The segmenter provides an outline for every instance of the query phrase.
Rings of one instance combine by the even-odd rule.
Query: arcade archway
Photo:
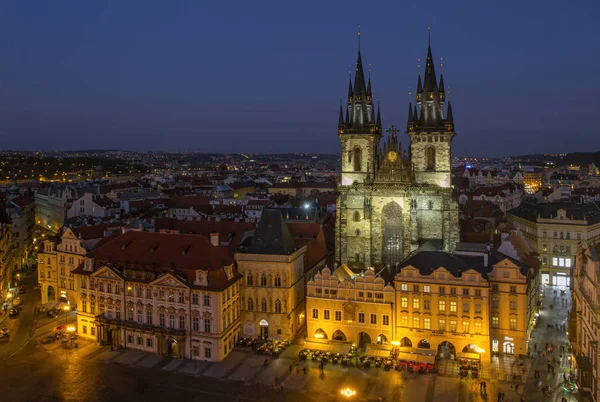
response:
[[[412,341],[407,337],[405,337],[400,340],[400,346],[405,347],[412,347]]]
[[[456,356],[456,350],[455,346],[451,343],[447,341],[441,342],[438,347],[437,356],[441,359],[454,359]]]
[[[420,340],[417,346],[418,348],[423,349],[430,349],[431,347],[431,345],[429,341],[425,339],[421,339],[423,340]]]
[[[320,328],[315,331],[314,337],[318,339],[328,339],[327,335],[323,329]]]
[[[344,333],[340,330],[336,330],[333,334],[332,336],[332,340],[343,341],[347,341],[347,339]]]
[[[47,296],[48,302],[53,301],[55,301],[56,297],[56,293],[54,288],[52,287],[54,286],[48,286],[47,291]]]
[[[359,344],[359,348],[363,348],[367,346],[366,345],[371,343],[372,342],[370,337],[367,333],[363,332],[361,332],[358,334]]]

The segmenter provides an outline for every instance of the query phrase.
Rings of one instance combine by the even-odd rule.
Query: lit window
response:
[[[416,317],[413,317],[413,328],[420,328],[420,318],[418,316],[414,316]],[[425,320],[429,320],[427,317]]]
[[[446,304],[445,300],[439,300],[438,305],[438,310],[441,311],[445,311],[446,309]]]
[[[517,319],[515,318],[510,318],[510,330],[516,330],[517,328]]]
[[[413,309],[419,309],[420,307],[420,299],[418,298],[413,298],[412,303]]]
[[[492,327],[494,328],[498,328],[499,326],[499,317],[497,316],[493,316],[492,319]]]
[[[330,310],[324,310],[324,317],[323,317],[325,320],[329,320],[330,318]]]
[[[402,283],[401,286],[401,290],[403,291],[407,291],[408,289],[408,284],[404,283]]]
[[[401,307],[404,308],[408,308],[408,298],[406,297],[402,297],[401,300]]]
[[[457,312],[457,302],[455,301],[451,301],[450,304],[450,312]]]
[[[426,293],[430,293],[430,286],[428,285],[424,285],[424,290],[422,290]]]
[[[426,317],[423,320],[423,328],[426,329],[431,329],[431,322],[430,318]]]

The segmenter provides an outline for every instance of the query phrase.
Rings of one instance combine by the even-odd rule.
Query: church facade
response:
[[[338,132],[342,148],[341,181],[338,187],[336,234],[336,260],[341,263],[358,263],[367,267],[377,264],[396,265],[426,241],[438,250],[453,251],[459,240],[458,205],[452,198],[451,179],[451,142],[455,134],[451,102],[446,102],[443,76],[437,81],[430,45],[428,49],[424,79],[418,78],[415,105],[410,104],[406,132],[409,139],[409,148],[403,148],[394,127],[387,131],[387,136],[383,138],[380,108],[375,109],[370,74],[366,81],[359,47],[354,82],[350,79],[346,107],[340,104]]]

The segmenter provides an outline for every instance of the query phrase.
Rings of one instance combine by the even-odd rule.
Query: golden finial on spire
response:
[[[444,65],[443,63],[443,59],[444,58],[440,57],[440,67],[442,75],[443,73],[443,69]]]
[[[431,25],[429,21],[428,23],[428,45],[430,45],[431,31]]]
[[[412,91],[410,86],[409,88],[408,95],[408,99],[410,103],[412,99]]]
[[[417,58],[417,64],[418,72],[420,72],[420,58]]]
[[[358,36],[358,50],[360,53],[360,35],[361,37],[360,25],[358,25],[357,38]]]

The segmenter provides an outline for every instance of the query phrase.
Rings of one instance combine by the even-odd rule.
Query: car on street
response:
[[[26,292],[27,288],[25,285],[21,285],[19,289],[19,293],[23,294],[24,293]]]
[[[22,301],[20,297],[15,297],[13,300],[13,306],[16,306],[14,307],[21,305]]]
[[[9,318],[14,318],[18,316],[19,314],[19,310],[14,308],[9,311]]]

